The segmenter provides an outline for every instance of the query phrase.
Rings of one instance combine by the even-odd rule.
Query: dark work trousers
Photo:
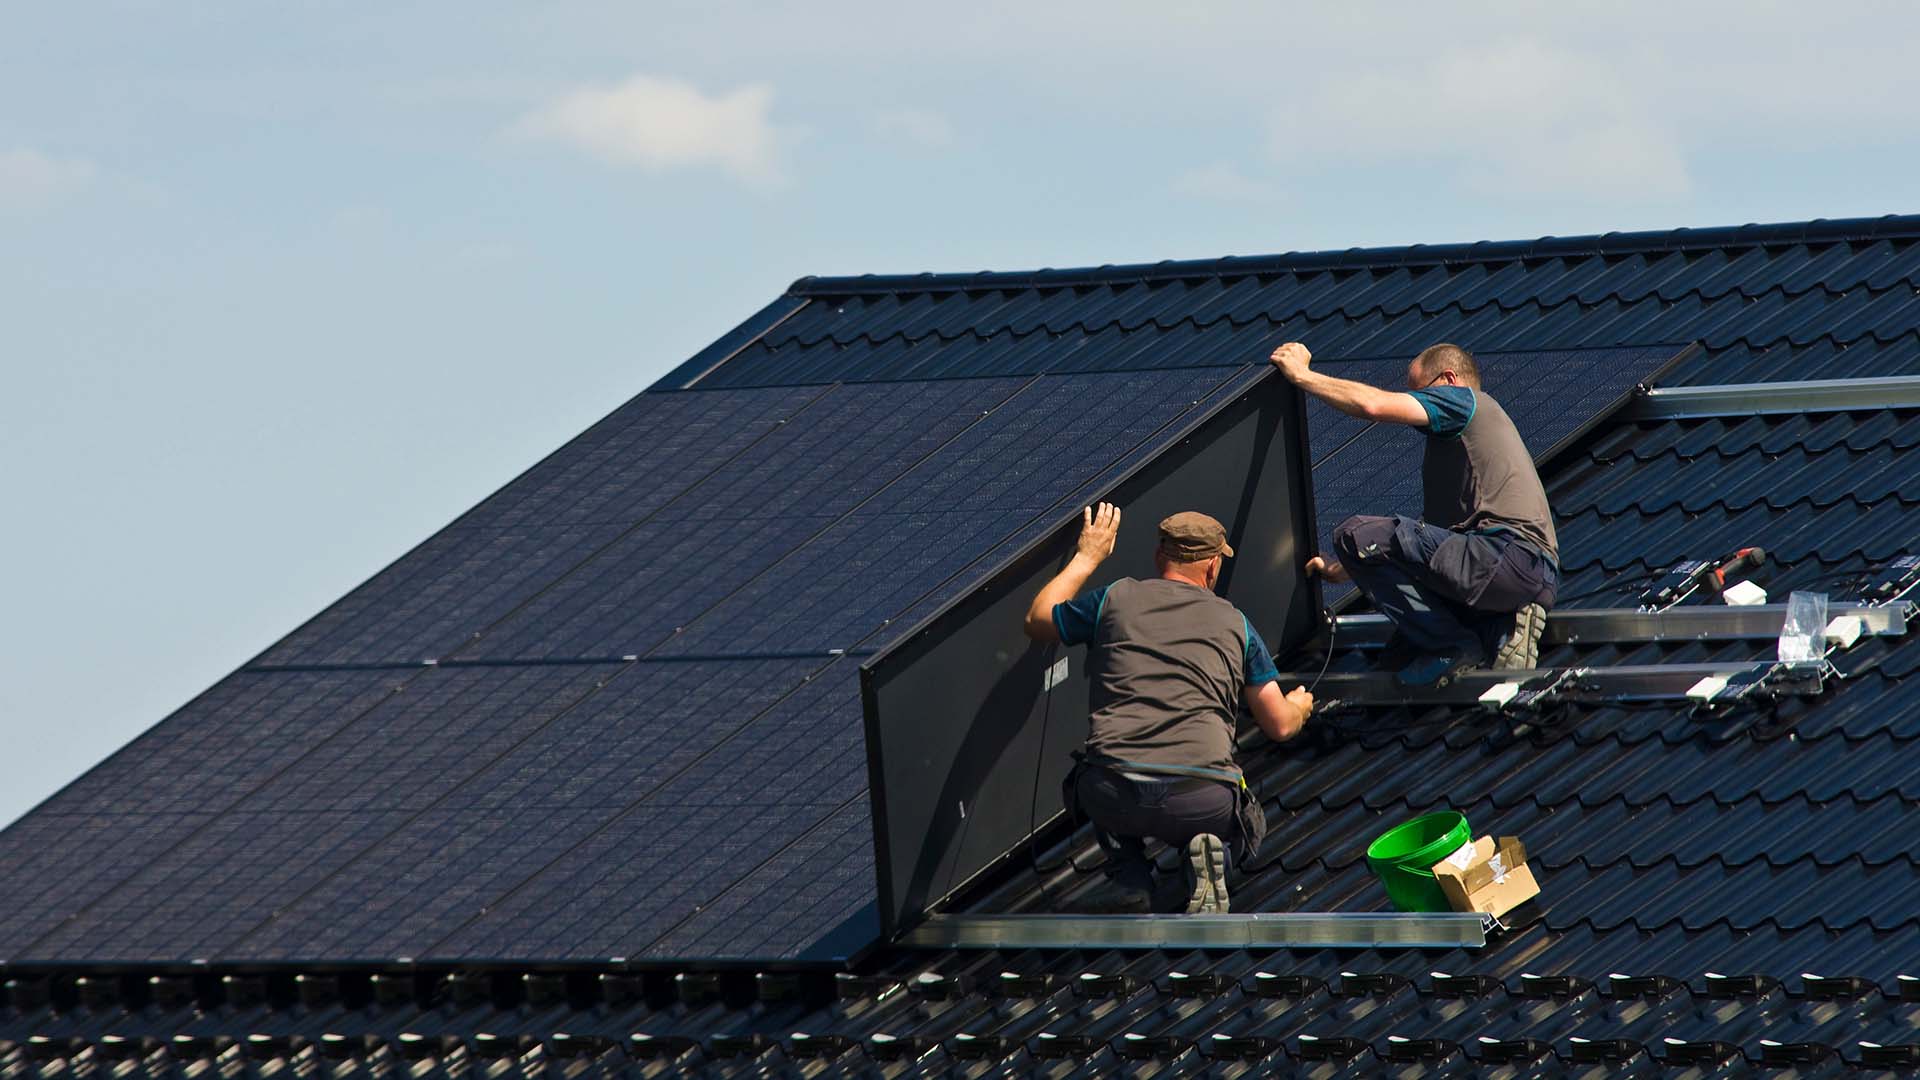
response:
[[[1087,766],[1080,771],[1076,788],[1081,812],[1111,840],[1112,878],[1126,888],[1152,889],[1152,865],[1145,852],[1145,839],[1152,837],[1182,850],[1197,835],[1213,833],[1231,850],[1239,834],[1234,791],[1223,782],[1183,777],[1140,779],[1100,766]]]
[[[1558,566],[1532,545],[1503,534],[1464,533],[1432,525],[1404,516],[1354,516],[1341,523],[1333,532],[1334,553],[1355,584],[1415,648],[1425,653],[1472,656],[1477,651],[1490,661],[1502,637],[1512,626],[1512,613],[1533,602],[1551,608],[1559,581]]]

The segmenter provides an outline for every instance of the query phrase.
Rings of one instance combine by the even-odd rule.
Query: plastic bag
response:
[[[1828,620],[1828,596],[1824,593],[1794,591],[1789,595],[1785,620],[1778,642],[1778,660],[1787,663],[1817,661],[1824,657],[1826,649],[1825,632]]]

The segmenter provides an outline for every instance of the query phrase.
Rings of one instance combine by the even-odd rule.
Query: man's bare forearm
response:
[[[1269,359],[1295,386],[1351,416],[1372,421],[1385,421],[1423,427],[1428,423],[1425,407],[1409,393],[1388,391],[1365,383],[1323,375],[1311,369],[1311,353],[1302,342],[1289,342],[1275,349]]]
[[[1073,600],[1083,589],[1101,562],[1077,551],[1067,565],[1037,593],[1028,610],[1025,623],[1028,636],[1049,641],[1058,639],[1052,620],[1052,611],[1056,605]]]
[[[1329,376],[1310,370],[1303,370],[1295,376],[1295,384],[1302,390],[1325,402],[1342,412],[1360,419],[1383,419],[1391,414],[1395,398],[1402,396],[1365,383]]]

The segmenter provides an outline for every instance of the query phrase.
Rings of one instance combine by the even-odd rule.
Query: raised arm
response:
[[[1114,549],[1121,517],[1119,509],[1111,504],[1103,503],[1083,510],[1083,527],[1076,552],[1067,565],[1035,595],[1025,615],[1024,632],[1033,640],[1050,644],[1059,642],[1059,633],[1052,616],[1056,605],[1073,599],[1083,590],[1093,573]]]
[[[1302,686],[1283,694],[1277,681],[1268,681],[1245,688],[1244,697],[1249,711],[1263,732],[1273,741],[1285,741],[1297,735],[1304,726],[1313,706],[1313,696]]]
[[[1361,419],[1396,423],[1423,428],[1429,425],[1428,412],[1411,393],[1387,390],[1364,383],[1321,374],[1310,369],[1311,353],[1302,343],[1291,342],[1274,349],[1269,359],[1293,384],[1344,413]]]

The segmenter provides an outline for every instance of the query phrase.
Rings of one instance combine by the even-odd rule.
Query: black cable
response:
[[[1664,575],[1667,571],[1663,569],[1629,577],[1612,579],[1606,585],[1577,594],[1557,597],[1555,601],[1556,606],[1569,602],[1590,598],[1609,592],[1621,590],[1636,584],[1654,580]]]
[[[1046,874],[1061,867],[1042,868],[1037,840],[1037,797],[1049,729],[1053,686],[1047,684],[1042,691],[1044,696],[1042,726],[1036,750],[1032,784],[1030,793],[1028,842],[1030,853],[1030,861],[1043,895],[1049,906],[1053,906],[1053,897],[1046,881]],[[1060,644],[1055,642],[1048,653],[1043,684],[1049,682]]]
[[[1307,690],[1310,696],[1329,670],[1337,631],[1337,618],[1330,609],[1322,609],[1327,624],[1328,635],[1322,667],[1312,681],[1308,685]]]

